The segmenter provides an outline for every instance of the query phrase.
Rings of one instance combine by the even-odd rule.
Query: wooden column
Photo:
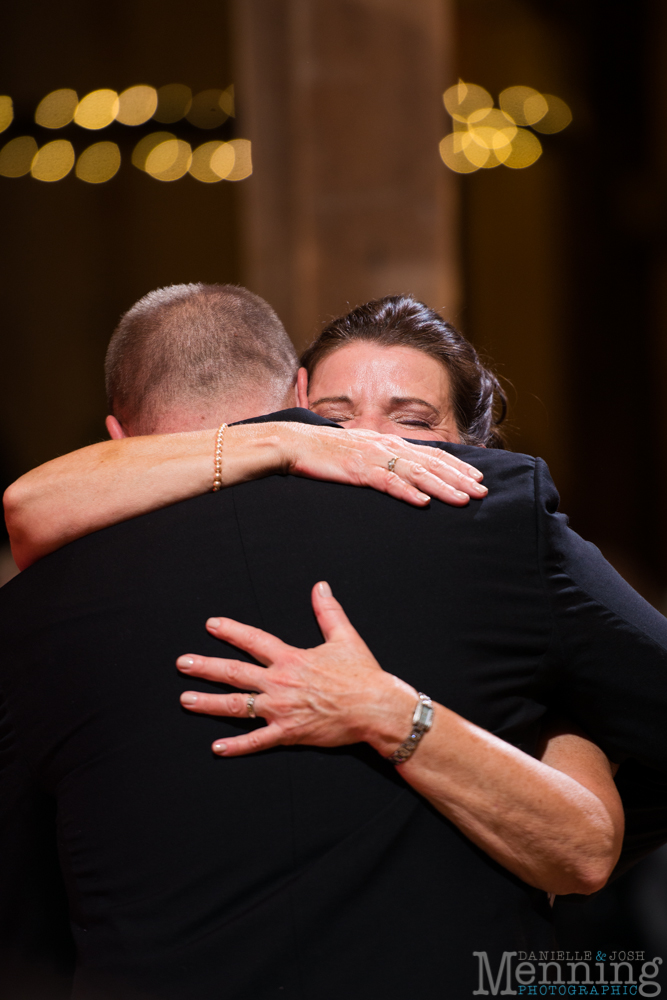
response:
[[[457,179],[441,163],[437,145],[448,129],[440,95],[451,81],[449,0],[235,0],[235,74],[241,133],[253,141],[254,173],[240,191],[243,282],[274,305],[298,347],[304,346],[319,330],[322,322],[367,299],[408,291],[455,319],[459,297],[456,212]]]

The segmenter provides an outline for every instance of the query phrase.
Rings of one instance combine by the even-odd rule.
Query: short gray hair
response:
[[[243,392],[261,388],[263,395],[279,408],[294,381],[298,362],[295,350],[279,318],[267,302],[240,286],[197,283],[174,285],[148,293],[124,314],[110,341],[105,362],[106,388],[110,411],[124,424],[132,423],[136,433],[151,433],[146,428],[161,414],[176,405],[222,397],[237,398]]]

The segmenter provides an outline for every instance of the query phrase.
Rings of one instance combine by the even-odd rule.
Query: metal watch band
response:
[[[412,733],[386,760],[394,764],[404,763],[413,753],[422,737],[432,726],[434,712],[431,699],[419,691],[419,698],[412,718]]]

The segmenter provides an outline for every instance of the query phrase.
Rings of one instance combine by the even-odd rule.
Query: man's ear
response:
[[[128,436],[118,420],[112,415],[108,415],[105,421],[105,425],[111,439],[118,440],[125,438]]]
[[[298,369],[296,388],[297,402],[297,406],[308,409],[309,408],[308,399],[308,374],[306,369],[302,367]]]

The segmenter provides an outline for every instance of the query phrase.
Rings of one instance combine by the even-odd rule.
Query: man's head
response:
[[[147,294],[123,316],[110,341],[105,363],[106,388],[112,419],[107,422],[112,436],[164,433],[202,429],[291,406],[298,357],[281,322],[267,302],[240,286],[190,284],[170,286]]]

